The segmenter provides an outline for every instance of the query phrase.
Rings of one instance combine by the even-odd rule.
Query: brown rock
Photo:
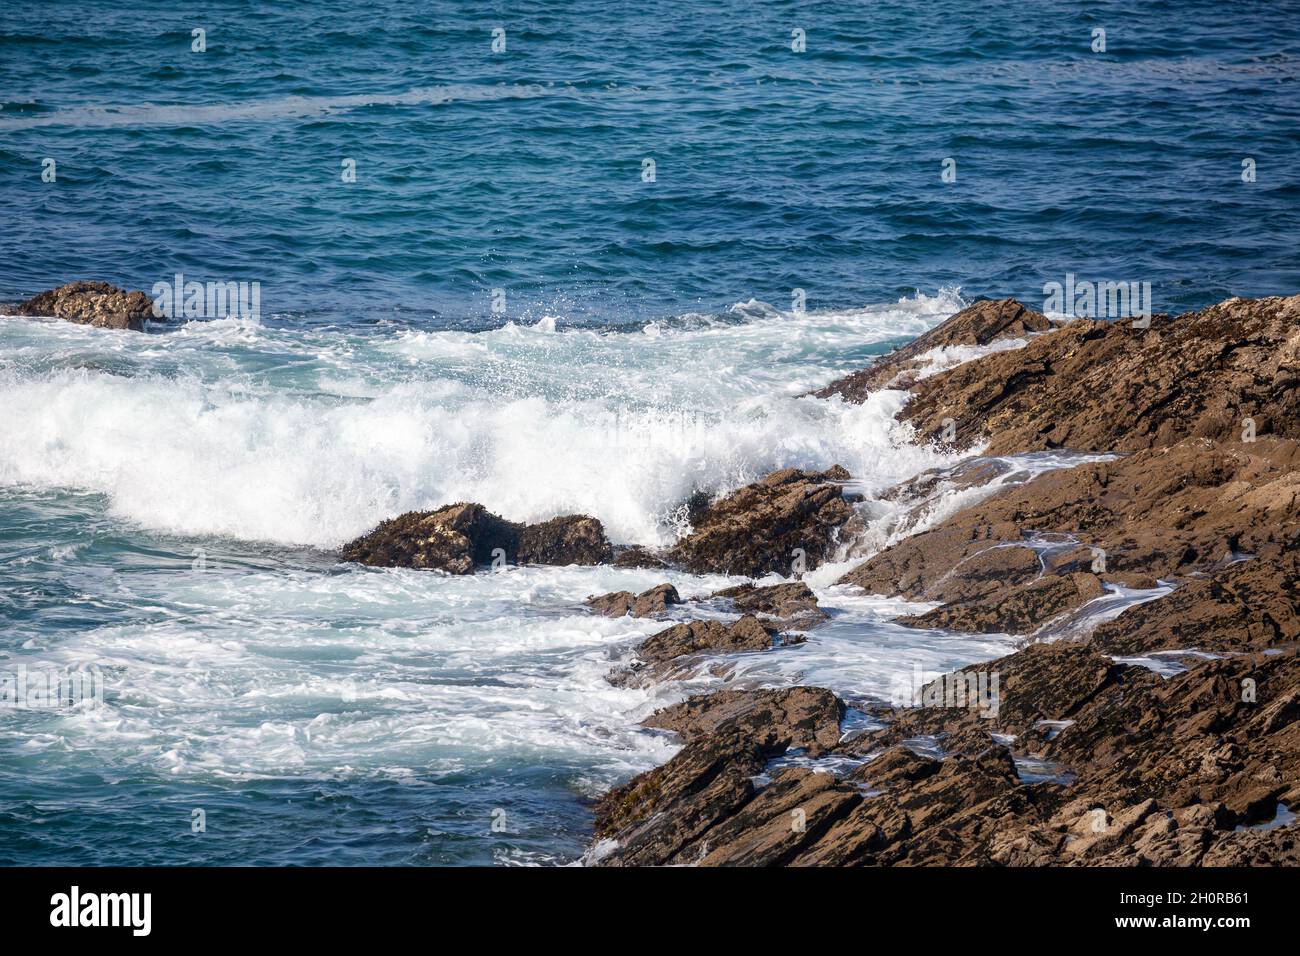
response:
[[[1130,608],[1121,616],[1098,626],[1092,635],[1094,644],[1112,654],[1135,655],[1187,647],[1205,651],[1235,652],[1290,645],[1300,642],[1300,547],[1293,538],[1280,549],[1269,549],[1267,553],[1231,564],[1200,577],[1192,577],[1166,597]]]
[[[831,692],[821,688],[799,686],[785,689],[748,691],[732,690],[694,696],[685,701],[657,711],[643,722],[644,726],[673,731],[689,741],[722,731],[738,731],[766,752],[778,752],[788,747],[804,749],[815,756],[835,747],[840,738],[840,724],[845,712],[844,704]]]
[[[1278,828],[1267,830],[1247,830],[1225,834],[1219,837],[1199,862],[1204,866],[1223,867],[1258,866],[1300,866],[1300,837],[1295,828]]]
[[[616,567],[629,568],[667,568],[668,564],[653,550],[640,546],[626,546],[624,547],[616,547],[612,562]]]
[[[691,572],[741,574],[756,577],[771,572],[789,574],[800,551],[807,569],[812,570],[835,552],[840,532],[854,517],[854,510],[844,496],[841,484],[850,477],[844,469],[837,466],[820,473],[790,468],[775,472],[722,498],[701,512],[692,532],[676,543],[666,556]]]
[[[517,551],[521,525],[501,519],[476,503],[459,503],[428,512],[409,512],[383,522],[372,531],[344,546],[342,553],[345,560],[379,567],[405,567],[446,571],[455,574],[470,574],[478,566],[490,564],[497,549],[501,549],[508,561]]]
[[[701,848],[697,842],[713,826],[729,818],[753,797],[755,789],[752,778],[762,770],[764,755],[739,735],[718,734],[689,743],[666,764],[642,774],[603,795],[594,806],[594,832],[596,839],[616,839],[617,845],[592,862],[603,866],[656,865],[699,861]]]
[[[1105,593],[1100,578],[1088,572],[1040,577],[1019,586],[1001,588],[975,598],[949,603],[923,614],[898,617],[896,621],[904,625],[925,628],[942,628],[972,633],[995,633],[1028,634]]]
[[[612,810],[600,810],[601,835],[618,841],[608,862],[774,865],[1256,865],[1297,862],[1295,830],[1273,820],[1283,802],[1300,800],[1300,658],[1292,651],[1205,662],[1167,680],[1142,667],[1117,664],[1082,641],[1031,646],[980,668],[1001,673],[1002,702],[996,721],[986,721],[965,708],[921,707],[898,710],[887,728],[831,744],[832,698],[810,687],[792,691],[726,692],[667,708],[647,723],[681,732],[688,743],[677,759],[615,791]],[[816,754],[868,758],[845,778],[802,768],[775,771],[767,788],[756,788],[751,778],[785,748],[817,741]],[[994,730],[1071,770],[1073,783],[1025,783],[1011,748],[989,734]],[[942,758],[918,754],[906,742],[923,734],[942,741]],[[819,715],[811,721],[790,721],[791,704],[801,699],[799,710]],[[1242,678],[1254,679],[1258,695],[1243,700]],[[1060,721],[1054,735],[1037,732],[1042,720]]]
[[[840,394],[846,401],[862,403],[870,392],[888,388],[907,388],[913,385],[923,367],[918,358],[931,349],[954,346],[982,346],[998,340],[1026,337],[1032,333],[1048,331],[1052,324],[1040,313],[1028,309],[1012,298],[994,301],[986,300],[973,304],[911,342],[876,361],[872,366],[831,383],[813,394],[823,399]]]
[[[611,553],[599,521],[586,516],[566,516],[533,526],[507,521],[475,503],[459,503],[428,512],[410,512],[385,521],[370,532],[342,547],[343,560],[384,567],[405,567],[443,571],[455,574],[471,574],[477,566],[488,565],[499,557],[510,563],[567,564],[592,564],[608,559]]]
[[[636,618],[653,617],[665,613],[669,606],[683,604],[674,586],[665,582],[636,595],[625,590],[587,598],[586,604],[599,613],[610,617],[620,617],[629,614]]]
[[[828,692],[812,688],[793,688],[781,691],[725,692],[725,699],[712,704],[702,697],[659,713],[660,725],[679,728],[687,739],[686,746],[666,764],[638,776],[600,798],[595,807],[596,840],[613,839],[618,843],[592,862],[601,865],[657,865],[700,862],[720,843],[732,844],[727,834],[734,833],[738,842],[715,862],[784,862],[795,847],[822,832],[848,807],[836,805],[859,799],[851,786],[838,794],[820,795],[820,782],[801,772],[779,775],[780,787],[760,803],[749,806],[759,792],[753,780],[769,759],[800,743],[818,747],[838,736],[838,721],[844,706]],[[804,808],[805,828],[789,846],[777,826],[769,836],[756,840],[750,820],[769,820],[782,813],[790,826],[789,809]],[[759,730],[761,740],[750,739],[751,730]],[[765,716],[778,716],[776,723],[766,723]],[[735,818],[744,809],[748,817]]]
[[[1034,339],[1023,349],[992,354],[917,382],[913,397],[899,416],[915,428],[920,441],[931,441],[943,433],[946,419],[954,422],[957,448],[988,440],[987,454],[999,455],[1054,448],[1099,451],[1129,451],[1166,446],[1194,437],[1238,441],[1249,417],[1257,433],[1300,439],[1300,295],[1287,298],[1233,299],[1181,317],[1153,317],[1150,328],[1137,330],[1130,322],[1077,321]]]
[[[709,597],[729,599],[736,612],[767,615],[781,620],[785,626],[811,627],[826,620],[829,616],[819,607],[817,597],[802,580],[774,585],[759,586],[749,583],[717,591]]]
[[[1097,593],[1097,581],[1075,577],[1072,584],[1051,581],[1052,575],[1089,573],[1076,553],[1091,555],[1093,547],[1104,550],[1106,580],[1139,581],[1183,576],[1219,565],[1226,555],[1280,546],[1300,524],[1300,443],[1274,439],[1224,445],[1193,438],[1172,447],[1147,450],[1117,461],[1090,463],[1047,473],[998,493],[873,556],[840,579],[874,592],[969,607],[944,609],[911,619],[912,625],[968,627],[975,630],[1026,633]],[[1075,553],[1053,565],[1041,560],[1026,543],[1049,539],[1079,542]]]
[[[514,560],[521,564],[562,565],[593,565],[611,562],[613,555],[612,548],[604,533],[603,526],[599,520],[585,515],[567,515],[524,527],[519,537],[518,550]]]
[[[706,655],[719,655],[771,649],[779,635],[778,629],[763,624],[752,615],[746,615],[731,625],[715,620],[702,620],[674,625],[650,637],[637,648],[637,659],[629,666],[615,668],[606,678],[617,686],[640,686],[688,676],[706,662]],[[782,644],[802,643],[802,637],[788,635],[782,638]],[[724,667],[713,671],[720,676],[726,671]]]
[[[919,534],[883,551],[845,575],[839,583],[853,583],[873,593],[902,596],[913,600],[957,602],[971,601],[984,597],[997,598],[1013,586],[1026,584],[1039,578],[1045,569],[1034,549],[1015,542],[977,539],[947,560],[942,547],[957,537],[958,522],[967,527],[974,524],[974,516],[969,508],[932,531]],[[973,534],[983,532],[984,528],[976,528]]]
[[[1176,320],[1159,317],[1146,332],[1124,324],[1075,322],[965,380],[982,359],[946,374],[1013,434],[1001,452],[1063,443],[1103,449],[1128,427],[1129,457],[1045,474],[1010,486],[871,558],[845,579],[880,592],[943,602],[943,606],[904,623],[981,630],[1033,630],[1100,594],[1104,581],[1150,587],[1158,578],[1178,585],[1171,594],[1128,609],[1081,638],[1034,644],[929,684],[913,708],[858,703],[881,722],[840,739],[841,702],[818,688],[716,693],[663,709],[645,723],[681,734],[687,744],[674,760],[615,791],[597,814],[607,862],[724,865],[998,865],[1159,866],[1300,864],[1299,832],[1280,812],[1300,805],[1300,443],[1295,440],[1293,376],[1300,347],[1300,298],[1234,301]],[[743,643],[730,634],[687,630],[660,641],[664,651]],[[1255,442],[1227,441],[1233,415],[1278,415]],[[1211,649],[1222,657],[1165,654],[1183,669],[1117,662],[1113,656]],[[956,473],[919,479],[897,493],[920,506]],[[750,586],[724,595],[758,614],[783,602]],[[945,688],[977,684],[993,690],[993,708],[950,698]],[[793,747],[808,751],[784,770],[771,768],[771,759]],[[917,401],[925,400],[935,376],[916,385]]]
[[[732,625],[714,620],[702,620],[674,625],[653,635],[640,645],[636,653],[642,660],[650,662],[665,661],[686,655],[709,651],[722,653],[741,651],[766,650],[772,646],[778,630],[763,624],[752,615],[746,615]]]
[[[76,281],[39,294],[24,302],[10,308],[9,314],[42,317],[55,317],[79,324],[85,324],[101,328],[142,331],[147,320],[160,320],[154,316],[152,300],[142,291],[126,291],[104,282],[92,281]]]
[[[831,775],[800,768],[791,768],[779,772],[768,785],[734,815],[708,832],[702,849],[709,850],[700,861],[701,866],[784,866],[808,851],[834,826],[848,815],[864,799],[854,788],[841,785]]]

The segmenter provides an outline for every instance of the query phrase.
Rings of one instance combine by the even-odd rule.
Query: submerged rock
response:
[[[100,281],[76,281],[41,293],[22,303],[8,307],[8,314],[38,317],[56,317],[70,322],[102,328],[143,331],[145,321],[155,320],[152,299],[142,291],[127,291]]]
[[[956,346],[985,346],[995,341],[1024,338],[1033,333],[1045,332],[1052,327],[1050,321],[1041,313],[1028,309],[1013,298],[981,301],[969,306],[906,345],[882,357],[869,367],[840,379],[813,393],[816,397],[825,398],[838,395],[850,402],[862,403],[871,392],[889,388],[902,389],[912,387],[926,367],[919,358],[931,350]]]
[[[346,544],[342,550],[343,559],[373,566],[418,568],[458,574],[471,574],[475,568],[497,562],[529,564],[594,564],[609,560],[612,550],[597,519],[582,515],[565,516],[535,525],[507,521],[475,503],[459,503],[428,512],[410,512],[385,521],[369,533]]]
[[[817,568],[835,552],[841,533],[851,534],[855,513],[842,485],[850,476],[846,470],[838,466],[821,473],[791,468],[780,470],[721,498],[702,510],[693,525],[693,531],[675,544],[665,555],[693,573],[739,574],[756,577],[772,572],[784,574]]]

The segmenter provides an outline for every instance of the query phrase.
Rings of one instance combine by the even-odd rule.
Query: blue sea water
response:
[[[604,0],[476,4],[211,2],[194,11],[171,4],[7,1],[0,16],[1,294],[25,295],[75,276],[100,276],[143,289],[179,270],[195,277],[260,279],[268,311],[359,321],[400,316],[416,323],[490,315],[490,289],[504,288],[511,312],[543,309],[599,321],[719,309],[755,297],[781,306],[801,287],[814,307],[854,306],[957,285],[969,294],[1040,299],[1042,283],[1065,275],[1151,282],[1158,308],[1181,310],[1230,296],[1293,292],[1300,284],[1295,249],[1300,220],[1299,5],[1285,2],[746,3],[652,5]],[[41,159],[58,161],[58,186],[41,182]],[[206,29],[207,52],[191,53],[192,29]],[[341,182],[342,159],[356,159],[357,183]],[[1106,53],[1092,53],[1092,28],[1106,29]],[[1257,182],[1241,182],[1244,157],[1256,159]],[[941,181],[943,159],[957,160],[957,182]],[[642,159],[656,160],[656,183],[642,182]],[[506,51],[492,53],[493,28],[506,29]],[[807,52],[791,52],[794,28],[806,32]]]
[[[658,584],[663,574],[607,569],[517,569],[465,578],[340,566],[334,548],[398,511],[474,499],[518,521],[577,511],[598,515],[619,544],[671,542],[692,491],[720,492],[779,466],[845,464],[861,483],[874,544],[889,539],[891,512],[873,493],[948,458],[907,444],[890,423],[899,395],[853,407],[799,396],[941,321],[973,297],[1013,295],[1040,306],[1044,282],[1080,279],[1150,282],[1157,310],[1187,310],[1229,297],[1300,292],[1300,5],[1292,3],[677,3],[314,4],[6,2],[0,10],[0,297],[12,301],[78,277],[147,289],[172,278],[260,283],[260,319],[207,317],[138,335],[0,318],[0,670],[95,667],[104,677],[104,704],[75,710],[0,709],[0,863],[568,863],[588,843],[591,796],[672,754],[674,742],[635,725],[656,706],[719,683],[713,676],[650,690],[615,689],[602,678],[655,624],[591,618],[580,603],[588,593]],[[736,660],[733,683],[822,683],[848,695],[885,694],[903,677],[1001,654],[1004,639],[921,634],[888,624],[899,605],[836,588],[831,568],[812,579],[834,620],[802,646]],[[682,593],[704,595],[726,579],[672,575]]]

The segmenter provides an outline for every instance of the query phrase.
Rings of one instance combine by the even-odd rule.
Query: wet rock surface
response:
[[[653,715],[645,723],[680,733],[686,744],[676,758],[603,797],[597,811],[606,845],[600,864],[815,865],[1199,865],[1297,863],[1296,832],[1283,826],[1262,830],[1300,796],[1300,662],[1294,652],[1206,662],[1168,680],[1143,667],[1116,663],[1086,643],[1037,645],[977,669],[999,674],[1001,703],[995,718],[975,707],[935,705],[892,710],[885,727],[837,743],[840,709],[812,687],[775,691],[730,691],[688,701]],[[856,758],[861,762],[847,773],[794,765],[761,774],[773,759],[803,746],[811,756]],[[1060,770],[1059,779],[1037,779],[1025,770],[1030,758]],[[940,756],[916,751],[910,740],[935,739]],[[1246,674],[1255,682],[1254,700],[1241,699]]]
[[[906,624],[983,632],[1028,633],[1103,593],[1103,583],[1149,589],[1160,579],[1182,579],[1215,566],[1232,554],[1277,547],[1300,522],[1300,443],[1279,438],[1227,444],[1192,438],[1169,448],[1151,449],[1117,460],[1090,463],[1046,473],[998,493],[959,512],[937,526],[906,538],[848,572],[841,580],[875,593],[945,603],[942,608],[907,619]]]
[[[641,546],[633,546],[615,547],[612,562],[616,567],[629,568],[665,568],[669,566],[655,550]]]
[[[779,690],[730,690],[694,696],[683,702],[657,711],[643,722],[644,726],[673,731],[689,742],[721,731],[739,730],[766,752],[783,752],[788,746],[804,749],[815,755],[830,751],[840,740],[839,724],[845,713],[845,705],[828,690],[811,687],[793,687]]]
[[[586,515],[569,515],[555,518],[540,523],[524,526],[520,532],[517,552],[513,560],[520,564],[565,565],[592,565],[608,563],[613,559],[613,550],[600,521]]]
[[[725,660],[713,660],[720,655],[769,650],[774,647],[801,643],[804,639],[796,635],[783,634],[775,627],[764,623],[752,615],[746,615],[732,623],[708,619],[676,624],[656,633],[641,643],[636,650],[636,659],[626,667],[615,668],[608,676],[608,680],[617,686],[641,686],[688,676],[712,659],[712,673],[719,676],[725,674],[728,666]]]
[[[152,312],[153,300],[143,291],[127,291],[100,281],[76,281],[41,293],[26,301],[6,308],[5,314],[39,317],[54,317],[78,324],[110,329],[143,331],[145,322],[156,319]]]
[[[459,503],[428,512],[410,512],[385,521],[369,533],[346,544],[342,550],[343,559],[377,567],[403,567],[467,574],[501,559],[509,564],[596,564],[610,561],[613,553],[599,520],[583,515],[564,516],[531,526],[509,521],[474,503]]]
[[[683,603],[675,588],[670,584],[665,583],[649,589],[638,595],[627,591],[612,592],[587,598],[586,604],[598,613],[616,618],[627,615],[640,618],[658,616],[666,612],[669,607]]]
[[[1024,338],[1051,329],[1051,323],[1043,314],[1026,308],[1014,298],[987,300],[975,303],[909,343],[884,356],[871,366],[836,381],[812,394],[822,399],[838,395],[848,401],[860,403],[874,390],[908,388],[915,384],[926,365],[920,358],[932,350],[960,346],[983,346],[999,340]]]
[[[1263,554],[1238,560],[1185,582],[1172,594],[1158,602],[1136,606],[1114,620],[1100,624],[1093,633],[1093,643],[1110,653],[1132,655],[1187,648],[1209,652],[1232,653],[1284,647],[1300,643],[1300,539],[1292,537],[1279,547],[1266,549]]]
[[[736,612],[767,616],[776,619],[785,627],[804,629],[818,625],[828,619],[828,615],[820,607],[813,591],[802,580],[785,583],[763,586],[744,584],[715,592],[709,597],[727,599]]]
[[[1079,320],[1034,339],[1023,349],[992,354],[919,381],[899,419],[912,425],[923,442],[943,436],[951,420],[957,448],[987,440],[989,455],[1058,448],[1126,452],[1169,445],[1193,436],[1231,442],[1252,426],[1256,434],[1300,439],[1300,296],[1253,299],[1233,299],[1185,316],[1154,316],[1148,329],[1137,328],[1129,321]]]
[[[738,490],[703,508],[693,523],[693,530],[666,552],[667,559],[694,573],[740,574],[755,577],[774,572],[787,576],[800,567],[812,570],[834,554],[842,532],[851,533],[855,517],[850,498],[846,497],[842,486],[850,477],[846,469],[836,466],[822,472],[785,468]]]

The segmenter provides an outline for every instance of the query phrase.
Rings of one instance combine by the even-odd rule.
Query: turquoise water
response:
[[[589,617],[587,594],[659,584],[663,574],[605,569],[516,569],[464,579],[339,565],[334,549],[392,513],[470,499],[518,521],[592,512],[618,543],[668,544],[681,530],[690,493],[723,491],[778,467],[844,465],[860,480],[871,547],[888,540],[893,514],[877,491],[948,458],[909,444],[891,423],[902,396],[887,393],[858,408],[799,396],[942,321],[974,296],[1015,294],[1036,306],[1044,281],[1079,278],[1150,282],[1157,310],[1299,289],[1296,5],[1128,4],[688,4],[573,3],[478,6],[326,3],[260,12],[247,3],[209,4],[200,16],[164,4],[6,3],[0,18],[0,300],[87,276],[147,290],[170,277],[260,283],[260,317],[197,319],[140,336],[0,318],[0,672],[96,669],[105,691],[98,707],[0,709],[0,863],[566,863],[588,842],[590,797],[671,755],[674,743],[635,724],[655,707],[719,683],[709,676],[650,690],[614,689],[602,676],[656,625]],[[884,695],[918,666],[931,672],[1005,652],[1006,639],[918,633],[887,623],[900,605],[836,588],[834,567],[811,579],[834,618],[804,645],[735,661],[741,684],[822,683],[846,694]],[[683,594],[704,595],[727,580],[672,574]],[[1107,52],[1090,51],[1095,26],[1107,29]],[[192,29],[206,29],[207,52],[191,53]],[[1256,182],[1242,182],[1242,158],[1256,160]],[[943,159],[956,159],[957,181],[941,181]],[[794,28],[806,31],[807,52],[790,50]]]

